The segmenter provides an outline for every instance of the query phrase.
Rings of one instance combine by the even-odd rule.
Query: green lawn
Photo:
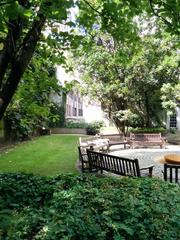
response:
[[[15,148],[7,150],[6,152],[0,154],[0,172],[21,172],[32,173],[42,175],[53,175],[61,173],[76,173],[77,171],[75,166],[77,159],[77,141],[80,136],[74,135],[52,135],[48,136],[44,136],[37,139],[20,144],[18,144]]]

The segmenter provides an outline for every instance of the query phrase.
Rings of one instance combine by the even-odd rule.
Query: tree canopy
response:
[[[90,38],[86,40],[89,42],[89,51],[84,55],[84,49],[82,46],[77,54],[81,56],[78,65],[83,76],[84,84],[83,90],[85,94],[91,94],[91,96],[98,98],[101,102],[104,110],[108,112],[110,117],[121,131],[125,132],[125,126],[140,126],[151,127],[155,125],[159,126],[163,124],[164,117],[162,116],[165,103],[162,104],[161,88],[169,84],[174,89],[178,89],[175,87],[178,83],[179,79],[179,55],[177,49],[177,43],[171,35],[164,32],[159,32],[143,34],[140,37],[139,41],[134,44],[118,41],[108,34],[99,33],[94,31],[94,41]],[[168,96],[164,101],[169,101]],[[177,91],[173,91],[174,95]]]
[[[46,1],[48,0],[40,1],[18,0],[20,1],[5,1],[0,5],[1,9],[0,14],[0,40],[1,44],[0,57],[0,89],[1,87],[0,96],[0,118],[2,118],[3,114],[11,100],[20,81],[30,62],[39,41],[45,42],[50,46],[55,45],[60,46],[60,42],[63,49],[66,48],[68,43],[68,38],[66,32],[62,32],[61,36],[57,36],[55,23],[64,23],[67,19],[67,24],[72,23],[68,18],[68,12],[74,5],[73,1]],[[52,34],[46,37],[43,36],[41,32],[45,30],[51,29]],[[57,48],[55,54],[61,56]],[[48,47],[46,44],[45,48]]]
[[[111,0],[106,1],[100,0],[58,0],[54,1],[50,0],[3,0],[0,4],[0,118],[2,118],[6,109],[10,102],[31,60],[40,41],[46,41],[50,46],[58,44],[59,50],[54,54],[59,54],[62,58],[62,52],[68,49],[77,47],[80,39],[90,33],[93,38],[93,29],[98,29],[111,35],[117,41],[133,44],[139,40],[138,25],[142,18],[145,20],[154,16],[159,20],[158,27],[165,26],[166,30],[177,36],[179,35],[179,9],[180,5],[178,0],[174,0],[170,1],[166,0],[162,1],[150,0]],[[72,8],[77,9],[77,16],[69,17]],[[76,29],[78,25],[79,30]]]

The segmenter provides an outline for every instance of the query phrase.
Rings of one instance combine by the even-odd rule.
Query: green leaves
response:
[[[18,1],[15,1],[13,2],[9,4],[8,3],[6,7],[5,8],[5,15],[12,20],[14,20],[18,18],[19,17],[25,18],[29,18],[33,15],[33,11],[30,9],[28,9],[24,7],[20,4],[19,5]]]
[[[96,31],[102,31],[103,35],[108,34],[114,40],[114,46],[120,45],[125,46],[126,50],[122,50],[119,46],[118,55],[112,61],[108,63],[108,68],[101,66],[101,73],[105,70],[108,74],[102,81],[107,82],[107,76],[113,83],[115,72],[112,70],[115,63],[125,64],[129,62],[133,53],[136,51],[137,44],[141,39],[141,35],[145,35],[141,29],[141,18],[146,23],[151,24],[153,22],[157,22],[156,19],[152,21],[152,12],[157,16],[165,20],[164,22],[170,21],[172,29],[168,28],[172,33],[178,34],[179,28],[179,3],[176,1],[149,1],[150,7],[147,0],[123,0],[119,1],[115,0],[109,1],[95,0],[80,0],[76,1],[72,0],[33,0],[18,1],[4,1],[0,6],[0,44],[4,46],[9,46],[8,52],[13,54],[6,59],[7,63],[3,65],[4,61],[0,64],[2,76],[1,82],[5,83],[11,70],[11,66],[12,58],[17,59],[21,56],[20,51],[27,53],[27,39],[32,39],[32,27],[36,25],[37,20],[44,19],[41,23],[45,29],[46,40],[47,44],[55,47],[55,50],[52,48],[56,61],[65,63],[61,53],[58,49],[61,45],[61,50],[66,51],[70,49],[76,49],[84,36],[89,34],[94,40],[96,37]],[[6,57],[6,48],[0,48],[0,54]],[[32,41],[28,41],[32,44],[29,50],[33,51],[34,47]],[[164,63],[167,66],[171,60],[166,59]],[[86,40],[82,43],[86,46],[86,50],[88,49]],[[112,83],[111,91],[115,89]],[[40,29],[39,36],[36,41],[40,38],[41,31]],[[7,38],[12,34],[13,39]],[[23,54],[24,58],[29,54]],[[56,58],[60,54],[62,58]],[[6,104],[9,105],[9,98]],[[22,58],[20,62],[25,62]],[[123,91],[128,91],[125,87]],[[20,79],[16,80],[19,84]],[[34,52],[29,55],[30,58]],[[118,75],[115,80],[119,79]],[[47,55],[43,57],[49,58]],[[107,59],[109,57],[103,56]],[[4,111],[2,109],[2,116]],[[111,54],[113,49],[112,47]]]
[[[180,35],[180,16],[179,14],[180,10],[180,6],[179,1],[174,0],[156,1],[151,1],[149,0],[150,6],[152,11],[155,16],[157,16],[160,21],[164,23],[164,26],[168,32],[170,32],[173,34],[178,35],[176,36]]]
[[[174,85],[175,84],[167,83],[168,84],[163,84],[163,86],[161,88],[162,97],[161,95],[162,103],[163,108],[168,112],[169,116],[170,115],[174,113],[177,106],[178,106],[178,102],[180,99],[180,85],[179,83]]]
[[[162,113],[163,115],[162,101],[160,88],[163,86],[163,83],[172,83],[172,88],[179,81],[179,70],[178,65],[179,59],[176,41],[175,38],[166,33],[161,33],[161,37],[157,34],[152,34],[141,36],[141,39],[135,44],[131,44],[128,42],[117,42],[117,39],[109,34],[94,30],[91,34],[94,34],[93,41],[87,37],[87,41],[89,48],[84,56],[85,49],[82,46],[79,51],[80,59],[77,65],[84,74],[83,80],[85,84],[85,93],[97,98],[102,104],[104,110],[108,112],[118,128],[122,131],[124,131],[125,125],[129,127],[129,124],[134,127],[142,126],[151,127],[155,125],[158,126],[162,126],[163,122]],[[131,116],[126,113],[130,112]],[[157,27],[153,22],[153,26]]]
[[[12,3],[7,6],[5,10],[6,15],[11,19],[15,19],[20,15],[22,15],[23,10],[22,6],[19,5],[17,1],[16,1]]]
[[[178,239],[179,233],[180,197],[180,191],[179,187],[156,179],[143,178],[143,179],[125,177],[120,179],[112,177],[104,178],[99,178],[94,176],[82,175],[61,175],[49,178],[23,174],[0,174],[0,190],[2,194],[0,201],[0,213],[1,217],[0,228],[0,237],[4,239],[28,239],[31,235],[35,239],[47,240],[66,239],[96,239],[100,240],[111,239],[127,239],[131,240],[136,239]]]
[[[11,134],[10,138],[22,140],[29,137],[42,126],[46,128],[51,120],[56,120],[60,117],[51,113],[52,103],[50,96],[52,94],[59,93],[60,89],[58,82],[55,76],[55,70],[54,66],[56,59],[56,55],[55,57],[52,51],[56,49],[47,45],[47,48],[43,48],[41,44],[39,48],[36,52],[34,58],[24,76],[18,90],[15,95],[12,103],[9,107],[6,113],[5,119],[8,123],[8,128],[12,130],[10,130]]]

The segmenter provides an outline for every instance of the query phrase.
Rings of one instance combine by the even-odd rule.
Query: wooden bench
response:
[[[96,151],[108,151],[109,149],[109,140],[107,139],[103,139],[98,135],[95,136],[81,137],[80,136],[78,145],[81,147],[84,147],[86,149],[90,148],[90,147],[94,149]]]
[[[173,183],[179,183],[180,185],[180,164],[169,164],[165,163],[164,166],[164,180],[166,181],[170,181],[171,183],[175,182]]]
[[[110,155],[108,154],[87,150],[88,159],[89,163],[89,170],[90,172],[94,169],[100,170],[102,174],[103,170],[109,172],[123,176],[132,176],[141,177],[142,170],[148,170],[148,176],[152,176],[153,167],[155,167],[153,165],[145,167],[146,168],[140,168],[139,165],[138,159],[130,159],[122,157]]]
[[[100,137],[103,139],[109,139],[109,149],[111,146],[118,145],[124,145],[124,148],[126,148],[126,145],[129,144],[129,140],[126,138],[125,138],[123,134],[100,134]]]
[[[135,147],[140,145],[143,146],[158,145],[162,148],[166,147],[165,146],[166,140],[161,135],[161,133],[130,133],[130,147],[134,149]]]
[[[81,170],[84,174],[84,172],[89,172],[89,162],[87,152],[87,148],[82,147],[78,146],[79,160],[81,164]],[[97,172],[96,168],[95,170],[92,169],[92,171],[95,171]]]

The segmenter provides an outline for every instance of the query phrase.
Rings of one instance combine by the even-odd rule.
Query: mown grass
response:
[[[49,136],[44,136],[34,140],[19,144],[13,148],[6,151],[0,154],[0,173],[11,172],[18,172],[31,173],[41,175],[55,175],[61,173],[76,173],[77,171],[76,166],[77,156],[77,141],[79,136],[75,135],[51,135]]]

